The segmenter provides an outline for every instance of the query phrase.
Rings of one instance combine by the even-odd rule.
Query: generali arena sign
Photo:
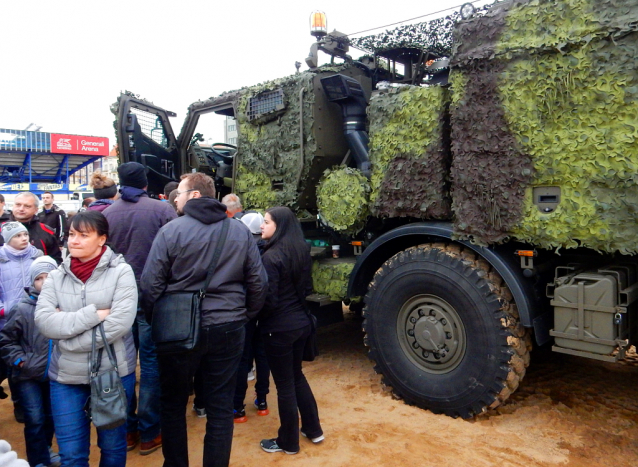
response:
[[[96,137],[72,135],[55,134],[51,133],[51,152],[63,154],[84,154],[94,156],[109,156],[109,147],[108,138],[102,137]]]

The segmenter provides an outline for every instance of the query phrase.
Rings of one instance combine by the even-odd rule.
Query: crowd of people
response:
[[[256,372],[255,397],[250,400],[261,416],[269,415],[268,400],[270,373],[276,387],[280,427],[276,435],[260,440],[263,451],[296,454],[300,448],[300,434],[316,444],[324,440],[316,400],[302,370],[303,352],[313,328],[305,298],[312,290],[310,250],[294,213],[287,207],[275,207],[262,212],[244,211],[238,196],[231,194],[218,201],[213,179],[201,173],[192,173],[166,185],[161,201],[148,197],[146,169],[134,161],[118,167],[119,184],[97,172],[90,179],[95,196],[76,213],[67,214],[54,204],[54,194],[19,193],[14,197],[13,212],[5,212],[5,198],[0,194],[0,383],[7,379],[16,419],[23,424],[29,466],[88,466],[91,418],[86,414],[91,394],[91,348],[99,349],[100,372],[115,367],[125,393],[128,414],[119,426],[97,429],[101,466],[125,466],[128,450],[145,456],[161,448],[165,466],[189,466],[186,408],[190,395],[195,394],[193,409],[199,417],[207,417],[203,454],[203,466],[229,465],[234,424],[247,422],[245,402],[250,372]],[[155,303],[167,294],[199,290],[207,283],[200,302],[199,341],[191,351],[159,353],[152,336]],[[100,326],[104,328],[104,338],[94,331]],[[9,397],[0,385],[0,399]],[[136,391],[136,367],[140,365]],[[54,436],[60,453],[54,451]],[[106,346],[114,352],[100,352]]]

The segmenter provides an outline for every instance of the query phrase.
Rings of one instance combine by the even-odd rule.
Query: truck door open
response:
[[[179,179],[179,175],[184,171],[184,162],[180,156],[176,138],[168,118],[176,116],[174,112],[167,111],[146,101],[128,94],[121,94],[119,98],[115,124],[120,158],[120,163],[131,162],[138,162],[147,167],[148,191],[150,195],[160,195],[166,183]]]

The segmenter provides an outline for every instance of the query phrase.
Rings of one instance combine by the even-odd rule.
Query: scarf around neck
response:
[[[71,258],[70,269],[73,274],[81,281],[84,283],[90,278],[94,270],[98,264],[102,256],[106,250],[106,246],[102,246],[102,249],[99,255],[92,259],[82,263],[79,259],[73,257]]]
[[[29,245],[25,248],[22,250],[18,250],[14,248],[7,244],[4,245],[5,249],[6,247],[7,252],[14,256],[19,257],[26,256],[30,251]]]

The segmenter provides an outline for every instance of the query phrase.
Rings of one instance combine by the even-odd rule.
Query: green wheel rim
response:
[[[398,313],[397,322],[397,333],[400,344],[405,354],[416,366],[429,373],[440,374],[448,373],[458,366],[462,360],[466,350],[466,335],[463,323],[455,309],[446,301],[436,296],[430,295],[416,295],[405,302]]]

